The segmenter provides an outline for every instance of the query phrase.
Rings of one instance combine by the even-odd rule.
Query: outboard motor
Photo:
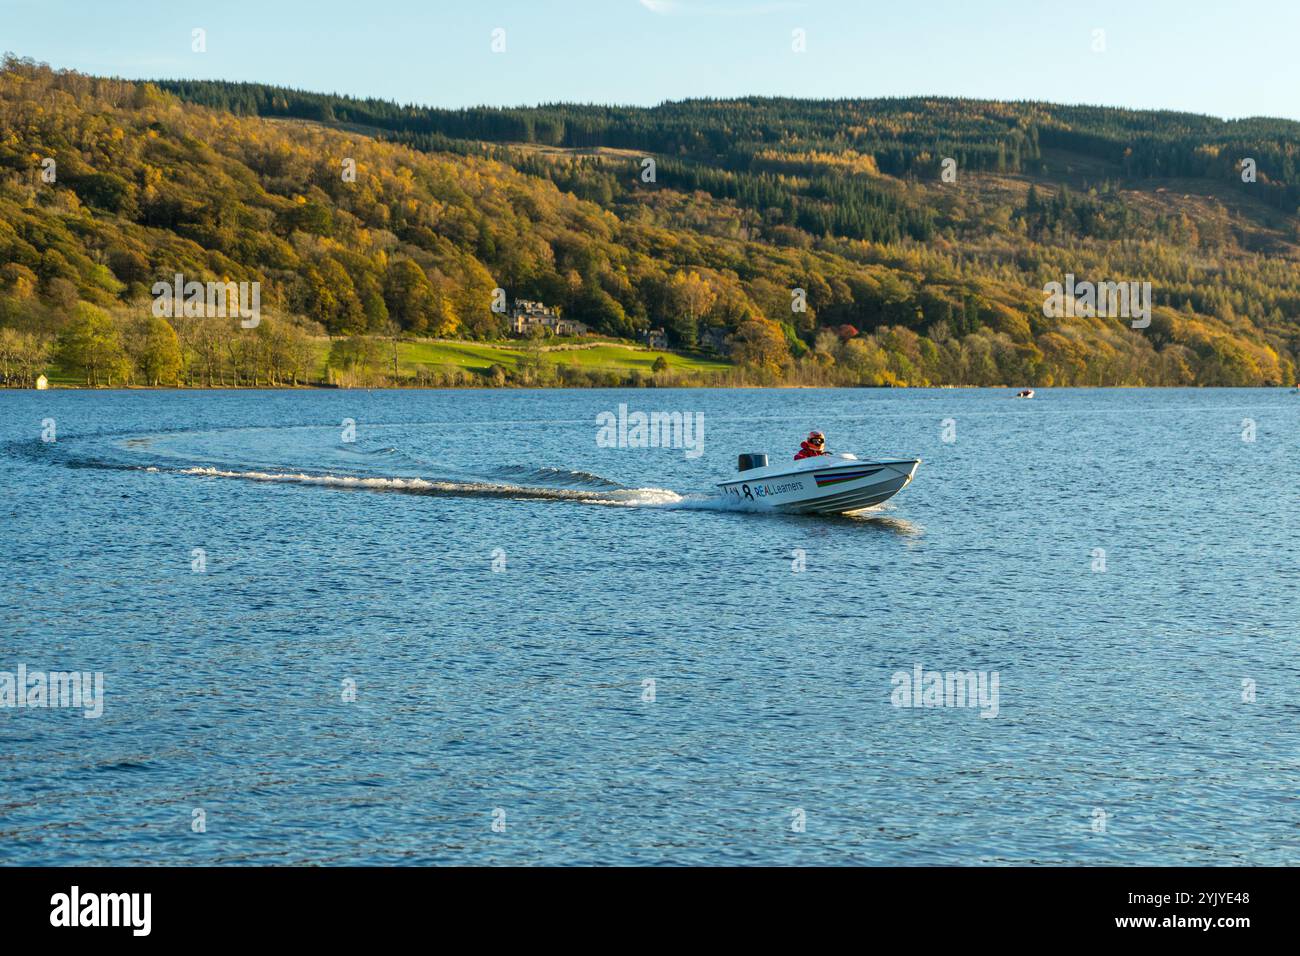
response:
[[[738,468],[741,472],[768,466],[768,455],[765,453],[744,453],[739,455]]]

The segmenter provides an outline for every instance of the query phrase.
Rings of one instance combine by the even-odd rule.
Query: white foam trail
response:
[[[323,475],[311,475],[304,473],[272,473],[252,471],[231,471],[208,467],[195,467],[181,470],[182,474],[199,475],[260,481],[309,484],[345,487],[360,487],[401,490],[444,490],[451,491],[471,487],[448,482],[432,482],[417,478],[368,478],[349,476]]]
[[[476,495],[521,498],[567,500],[592,504],[630,506],[662,506],[675,504],[684,500],[682,496],[668,489],[649,488],[602,491],[548,488],[531,488],[526,486],[482,483],[462,483],[411,478],[361,477],[337,475],[315,475],[304,473],[280,473],[224,470],[213,467],[193,467],[181,470],[181,474],[269,482],[435,494],[440,493],[471,496]]]
[[[668,489],[652,488],[638,488],[596,493],[584,492],[584,497],[579,499],[582,503],[635,507],[660,507],[679,504],[687,500],[681,495]]]

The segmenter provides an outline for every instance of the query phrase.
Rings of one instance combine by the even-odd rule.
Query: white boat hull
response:
[[[818,465],[819,459],[805,459],[796,463],[796,470],[775,465],[739,473],[736,478],[718,485],[725,497],[762,509],[801,514],[833,514],[857,511],[877,505],[891,498],[910,483],[920,463],[919,458],[871,462],[828,457],[824,465]]]

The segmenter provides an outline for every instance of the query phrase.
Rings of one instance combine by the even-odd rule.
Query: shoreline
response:
[[[524,385],[520,384],[416,385],[399,385],[387,384],[346,386],[324,383],[311,383],[299,385],[200,385],[189,386],[105,385],[99,386],[52,384],[45,389],[0,385],[0,392],[75,391],[81,392],[112,391],[135,392],[230,392],[253,391],[299,392],[322,391],[575,391],[701,389],[732,390],[843,390],[902,391],[933,390],[979,390],[1012,391],[1022,388],[1041,390],[1169,389],[1222,390],[1235,389],[1300,391],[1300,384],[1293,386],[1273,384],[1226,386],[1216,385],[1138,385],[1118,384],[1096,385],[950,385],[830,385],[784,384],[771,385],[694,383],[623,385]]]

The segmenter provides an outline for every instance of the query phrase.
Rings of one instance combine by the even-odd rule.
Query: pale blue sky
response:
[[[1262,115],[1300,118],[1300,1],[1176,0],[1073,2],[1018,0],[860,0],[420,0],[0,0],[0,48],[66,68],[127,77],[191,77],[254,81],[442,106],[531,104],[552,101],[652,104],[667,99],[751,94],[820,97],[934,94],[1174,109],[1231,117]],[[191,29],[207,30],[207,53],[191,53]],[[791,30],[806,30],[807,53],[791,52]],[[506,52],[491,52],[491,31],[505,29]],[[1105,30],[1105,53],[1092,52],[1094,29]]]

